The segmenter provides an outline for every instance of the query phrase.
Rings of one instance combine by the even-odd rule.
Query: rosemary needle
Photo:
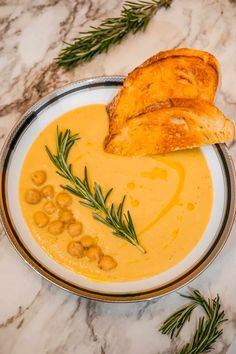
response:
[[[164,321],[164,322],[160,329],[161,333],[169,335],[170,338],[177,337],[186,322],[190,321],[191,315],[194,309],[199,305],[205,313],[206,317],[200,317],[198,321],[198,325],[192,340],[191,342],[185,344],[176,354],[200,354],[209,352],[214,349],[213,345],[216,341],[223,333],[223,329],[218,328],[226,321],[224,311],[221,310],[220,298],[218,294],[215,298],[206,300],[198,290],[191,290],[190,294],[181,296],[186,298],[191,301],[188,305],[177,311]]]
[[[100,185],[95,182],[92,189],[89,182],[87,167],[84,168],[84,178],[82,179],[74,175],[72,169],[72,165],[67,163],[68,156],[71,149],[75,142],[81,138],[77,135],[79,134],[71,135],[71,131],[67,129],[64,133],[60,132],[57,127],[57,133],[56,137],[57,145],[57,151],[55,155],[51,153],[51,152],[47,146],[45,148],[51,160],[56,167],[58,174],[70,182],[70,185],[60,186],[81,199],[80,203],[84,206],[92,209],[94,218],[112,229],[114,235],[127,241],[138,248],[142,253],[146,253],[145,249],[139,243],[133,222],[130,212],[124,213],[123,208],[125,200],[125,195],[118,207],[116,207],[113,202],[110,207],[107,205],[107,201],[112,191],[112,188],[105,194],[104,194]]]
[[[125,1],[121,11],[120,17],[107,18],[97,27],[90,27],[90,30],[86,32],[80,32],[81,36],[75,39],[73,43],[67,43],[67,45],[60,53],[56,60],[59,65],[68,68],[78,63],[91,60],[94,56],[103,52],[107,52],[111,45],[117,44],[129,33],[135,34],[137,32],[145,29],[151,19],[159,9],[163,7],[168,8],[171,4],[173,0],[142,0],[137,2],[129,1]]]

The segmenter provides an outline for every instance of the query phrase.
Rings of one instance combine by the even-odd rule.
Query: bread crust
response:
[[[201,99],[213,103],[219,80],[219,64],[216,58],[210,53],[193,49],[181,48],[157,53],[131,72],[125,80],[122,87],[118,93],[107,107],[107,111],[109,116],[109,128],[110,134],[115,134],[121,129],[127,119],[144,111],[155,103],[164,101],[175,97],[182,98]]]
[[[178,98],[174,98],[165,101],[160,104],[148,107],[146,111],[128,119],[125,126],[121,129],[120,133],[111,135],[107,139],[105,143],[105,150],[107,152],[124,156],[151,155],[165,153],[173,151],[229,141],[233,139],[235,132],[235,126],[229,119],[224,116],[222,112],[211,103],[201,100]]]
[[[208,52],[189,48],[180,48],[176,49],[170,50],[160,52],[147,59],[144,63],[140,65],[140,67],[144,67],[149,65],[161,59],[165,59],[165,58],[178,56],[189,57],[196,57],[200,58],[206,63],[212,66],[216,72],[218,74],[220,70],[220,66],[218,61],[215,56]]]

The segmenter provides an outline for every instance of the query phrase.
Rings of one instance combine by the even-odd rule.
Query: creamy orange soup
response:
[[[57,262],[74,272],[83,276],[100,281],[130,281],[150,277],[165,271],[178,263],[191,252],[201,238],[208,223],[210,216],[213,196],[211,175],[206,161],[201,151],[197,149],[150,157],[122,157],[105,153],[103,149],[103,142],[108,130],[108,119],[104,105],[90,105],[70,111],[61,116],[42,131],[29,150],[23,165],[19,186],[19,194],[22,210],[25,220],[32,235],[45,252]],[[131,244],[114,236],[109,228],[93,218],[91,210],[81,205],[78,198],[73,196],[73,202],[70,208],[75,218],[83,224],[83,233],[75,239],[79,240],[83,235],[90,235],[94,238],[104,254],[112,256],[117,263],[117,267],[109,271],[100,270],[96,262],[90,260],[86,257],[78,258],[71,256],[68,252],[67,248],[72,239],[65,229],[61,234],[56,236],[49,233],[47,228],[37,228],[32,215],[37,211],[42,210],[45,199],[34,205],[28,204],[25,200],[25,193],[30,188],[36,188],[31,179],[32,173],[37,170],[44,170],[47,174],[47,180],[44,184],[52,184],[58,194],[61,190],[60,185],[67,182],[56,173],[55,166],[51,163],[45,150],[45,144],[54,152],[56,147],[55,135],[57,126],[63,131],[68,128],[74,133],[79,133],[81,138],[72,148],[69,159],[73,166],[73,173],[83,177],[84,166],[87,166],[91,183],[95,181],[99,183],[104,191],[114,188],[109,200],[119,203],[126,194],[125,210],[130,210],[140,242],[148,253],[144,254]],[[49,217],[51,221],[57,219],[58,215],[57,211]]]

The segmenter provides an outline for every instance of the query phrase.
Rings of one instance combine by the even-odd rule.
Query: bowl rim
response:
[[[4,230],[10,242],[24,261],[40,275],[55,285],[76,295],[99,301],[108,302],[135,302],[154,299],[177,290],[192,281],[206,269],[218,255],[227,240],[234,222],[236,210],[236,193],[235,188],[236,180],[234,164],[232,159],[225,144],[218,144],[214,146],[216,153],[220,156],[227,182],[228,193],[228,197],[224,219],[217,237],[205,255],[185,273],[176,279],[155,289],[149,289],[143,292],[137,293],[117,294],[105,293],[82,288],[61,278],[37,260],[24,245],[18,236],[16,231],[11,223],[6,198],[6,175],[8,162],[11,155],[12,149],[24,130],[25,123],[35,117],[37,109],[43,110],[45,105],[50,101],[51,103],[66,95],[81,89],[102,86],[120,86],[125,78],[124,76],[99,76],[73,82],[62,87],[50,93],[39,100],[23,114],[10,131],[6,138],[0,153],[0,192],[2,197],[0,199],[0,220]]]

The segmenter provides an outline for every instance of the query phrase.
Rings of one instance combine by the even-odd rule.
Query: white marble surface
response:
[[[34,102],[54,89],[77,79],[106,74],[125,74],[136,65],[157,51],[175,47],[186,46],[209,50],[217,56],[222,66],[222,84],[217,103],[222,110],[233,119],[236,119],[236,2],[232,0],[175,0],[169,11],[161,10],[155,17],[145,32],[125,39],[123,43],[112,49],[107,54],[99,56],[89,63],[81,65],[71,71],[67,71],[57,68],[53,60],[62,46],[62,41],[72,39],[78,32],[99,21],[104,17],[118,14],[121,2],[117,0],[83,0],[79,1],[67,0],[4,0],[0,0],[0,66],[1,74],[0,97],[0,146],[13,125]],[[51,285],[32,270],[23,262],[12,248],[2,230],[0,230],[0,354],[122,354],[175,354],[177,345],[193,330],[195,323],[189,326],[187,331],[175,342],[170,342],[168,338],[158,333],[158,328],[165,317],[183,303],[178,294],[174,293],[155,301],[136,304],[112,304],[98,303],[73,296]],[[225,325],[224,335],[213,352],[225,354],[236,333],[236,230],[234,226],[228,241],[221,254],[208,269],[191,284],[207,295],[220,294],[229,320]],[[236,162],[236,148],[233,144],[230,150]]]

